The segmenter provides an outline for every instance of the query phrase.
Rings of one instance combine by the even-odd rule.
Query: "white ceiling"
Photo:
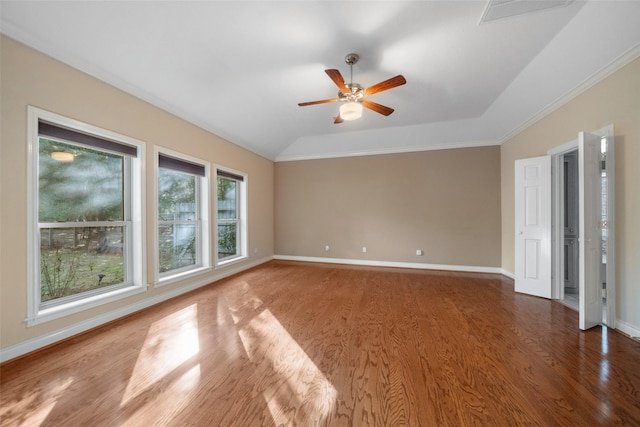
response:
[[[566,6],[480,23],[488,1],[240,1],[1,1],[1,32],[246,148],[273,160],[287,160],[497,144],[618,67],[640,55],[640,1],[592,0],[571,2]],[[360,60],[354,67],[354,81],[366,87],[402,73],[408,84],[371,96],[371,100],[396,109],[388,118],[366,109],[361,120],[333,125],[339,103],[300,107],[297,103],[337,97],[337,88],[323,70],[336,67],[348,81],[350,69],[343,59],[350,51],[360,54]],[[512,0],[493,0],[499,5]]]

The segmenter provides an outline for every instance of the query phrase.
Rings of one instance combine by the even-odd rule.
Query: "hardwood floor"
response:
[[[512,281],[496,275],[471,274],[313,264],[275,261],[151,308],[0,367],[2,425],[93,426],[263,426],[286,425],[309,426],[395,426],[538,425],[545,426],[640,425],[640,343],[605,327],[579,332],[577,313],[559,303],[514,293]]]

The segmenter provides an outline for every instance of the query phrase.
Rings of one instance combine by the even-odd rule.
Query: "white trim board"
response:
[[[366,150],[338,152],[331,152],[318,154],[280,155],[276,158],[274,162],[286,162],[312,160],[318,160],[338,158],[357,157],[381,155],[387,155],[441,150],[498,146],[501,142],[494,140],[483,140],[481,141],[473,141],[424,145],[403,147],[377,148]]]
[[[501,270],[501,274],[513,280],[515,280],[515,273],[510,271],[503,268]]]
[[[274,255],[274,259],[278,260],[297,261],[353,265],[365,266],[386,267],[409,268],[415,269],[438,270],[464,272],[486,273],[497,274],[503,274],[503,269],[499,267],[467,266],[457,265],[434,264],[384,261],[351,259],[312,257],[280,255]]]
[[[615,329],[628,335],[633,338],[640,338],[640,328],[637,327],[621,320],[617,319],[615,323]]]
[[[210,284],[235,274],[254,267],[272,260],[272,257],[267,257],[227,269],[214,271],[214,275],[206,275],[189,284],[111,311],[42,335],[22,341],[13,345],[0,349],[0,363],[22,356],[78,334],[100,326],[112,321],[191,291]]]

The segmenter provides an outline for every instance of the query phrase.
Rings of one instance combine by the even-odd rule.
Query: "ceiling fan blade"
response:
[[[344,121],[341,117],[339,113],[335,118],[334,124],[339,124],[344,122]]]
[[[374,85],[365,89],[364,94],[366,96],[370,95],[387,90],[391,89],[398,86],[404,85],[406,82],[405,78],[401,74],[396,76],[389,79]]]
[[[374,111],[383,115],[387,116],[394,112],[394,109],[385,106],[371,101],[365,100],[363,100],[362,103],[363,106]]]
[[[351,90],[346,86],[344,79],[339,70],[335,69],[326,69],[325,72],[337,86],[342,93],[346,94],[350,94]]]
[[[340,99],[336,98],[334,99],[330,99],[322,100],[307,102],[300,103],[297,105],[301,106],[305,106],[321,104],[336,102],[340,101]]]

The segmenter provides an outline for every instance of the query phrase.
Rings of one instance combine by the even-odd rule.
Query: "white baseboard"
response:
[[[261,259],[251,261],[247,263],[238,264],[219,270],[215,270],[209,275],[204,276],[189,284],[134,303],[68,326],[0,349],[0,363],[7,361],[73,336],[125,316],[209,284],[269,261],[274,257],[266,257]]]
[[[501,274],[514,280],[515,280],[515,273],[512,272],[508,270],[502,268],[501,270]]]
[[[636,326],[630,324],[624,321],[617,319],[615,325],[616,329],[634,338],[636,338],[640,337],[640,328]]]
[[[503,274],[503,270],[498,267],[467,266],[457,265],[434,264],[384,261],[366,260],[316,257],[290,256],[288,255],[274,255],[274,259],[281,260],[339,264],[385,267],[411,268],[416,269],[441,270],[465,272],[488,273]]]

